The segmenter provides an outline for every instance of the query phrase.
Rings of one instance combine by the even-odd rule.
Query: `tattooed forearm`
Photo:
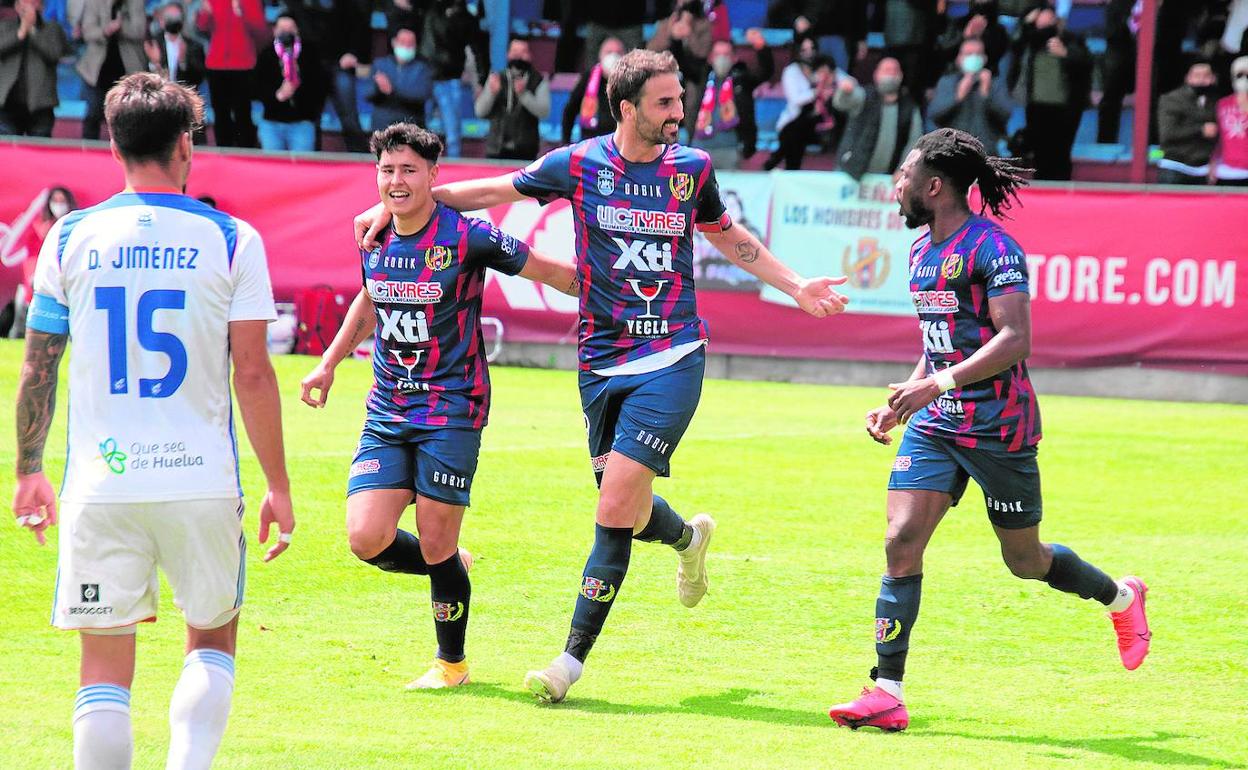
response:
[[[352,350],[356,348],[373,332],[373,324],[369,322],[374,319],[361,317],[356,323],[352,338]]]
[[[738,260],[744,264],[750,264],[754,262],[759,258],[760,250],[758,246],[748,239],[736,242],[735,249],[735,253]]]
[[[579,276],[576,276],[562,293],[578,298],[581,286],[581,280]]]
[[[16,414],[17,440],[17,472],[23,474],[37,473],[43,469],[43,453],[55,406],[59,362],[66,348],[68,336],[28,331],[26,338],[26,350],[18,387]]]

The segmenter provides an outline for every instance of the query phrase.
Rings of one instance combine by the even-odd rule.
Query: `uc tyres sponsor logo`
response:
[[[420,282],[366,279],[366,285],[369,296],[374,302],[408,304],[431,304],[441,301],[443,293],[442,285],[436,282]]]
[[[1089,304],[1230,308],[1235,306],[1237,280],[1242,280],[1235,260],[1155,257],[1146,261],[1137,258],[1130,261],[1124,257],[1027,254],[1026,259],[1031,281],[1031,295],[1038,300],[1057,303],[1071,302]]]
[[[912,465],[912,461],[911,456],[900,456],[900,455],[895,458],[893,466],[893,471],[906,471],[910,469]]]
[[[646,235],[681,236],[686,234],[688,220],[685,212],[673,212],[628,208],[606,205],[597,205],[596,212],[598,226],[604,230]]]
[[[353,463],[350,469],[349,477],[354,477],[362,475],[379,473],[381,466],[379,459],[367,459]]]
[[[911,299],[918,313],[948,313],[957,311],[959,307],[959,301],[954,290],[926,290],[924,291],[911,291]]]

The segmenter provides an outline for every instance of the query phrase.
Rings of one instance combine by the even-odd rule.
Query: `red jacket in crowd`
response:
[[[211,34],[206,61],[207,68],[213,70],[252,70],[255,65],[257,44],[268,40],[270,33],[265,17],[261,0],[204,0],[196,20],[197,27],[203,32]]]

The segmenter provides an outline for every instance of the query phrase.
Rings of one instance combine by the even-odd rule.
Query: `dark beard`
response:
[[[905,225],[909,229],[915,229],[932,223],[934,219],[934,213],[931,209],[927,208],[921,203],[912,200],[908,202],[911,211],[901,210]]]
[[[664,129],[665,123],[652,124],[643,120],[639,115],[636,123],[638,135],[646,141],[656,145],[661,145],[669,143],[669,139],[664,134]]]

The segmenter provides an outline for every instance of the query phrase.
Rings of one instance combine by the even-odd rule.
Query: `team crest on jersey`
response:
[[[887,643],[896,640],[902,631],[902,625],[901,620],[885,618],[876,618],[875,623],[875,634],[877,643]]]
[[[692,196],[694,188],[694,181],[691,174],[683,172],[679,172],[669,179],[669,185],[672,195],[679,201],[684,202],[689,200]]]
[[[452,603],[433,601],[432,604],[435,622],[454,622],[462,617],[464,610],[463,604],[459,602]]]
[[[380,254],[381,250],[379,246],[371,252],[368,259],[368,265],[369,269],[374,269],[378,266],[380,259]]]
[[[440,245],[436,245],[426,249],[424,259],[426,267],[431,270],[436,271],[449,267],[452,261],[452,252],[448,247]]]
[[[611,195],[615,189],[615,175],[613,169],[607,168],[598,169],[597,176],[597,188],[600,194],[607,196]]]
[[[843,271],[849,278],[849,283],[856,288],[867,289],[875,289],[883,285],[889,273],[890,263],[889,253],[881,247],[877,238],[864,237],[859,239],[855,254],[850,246],[846,247],[843,254]]]
[[[963,256],[957,253],[953,253],[943,259],[941,265],[941,274],[945,279],[950,280],[958,278],[962,274],[963,268]]]
[[[586,599],[597,602],[606,603],[612,600],[616,592],[615,586],[607,584],[606,582],[594,577],[584,576],[582,586],[580,592]]]

